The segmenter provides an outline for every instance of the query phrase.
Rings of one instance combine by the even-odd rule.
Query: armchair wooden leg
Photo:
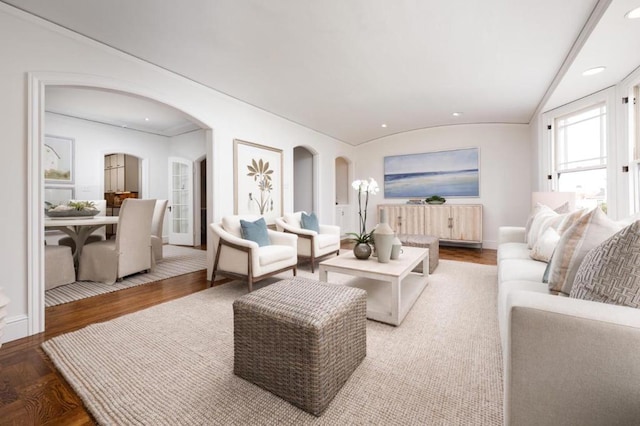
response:
[[[217,250],[213,268],[212,272],[211,279],[210,287],[212,287],[214,282],[217,269],[219,261],[222,244],[220,239],[219,242]]]
[[[297,276],[297,267],[294,266],[293,269],[293,275],[294,277]]]

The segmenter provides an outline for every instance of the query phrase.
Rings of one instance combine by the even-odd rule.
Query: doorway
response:
[[[293,205],[294,211],[304,211],[309,213],[315,211],[315,164],[315,154],[303,146],[294,147],[294,177],[293,181],[294,203]]]
[[[45,120],[44,116],[46,92],[46,88],[77,87],[104,92],[117,93],[144,100],[172,109],[187,117],[201,129],[205,129],[207,135],[207,146],[211,146],[212,133],[209,128],[188,112],[177,108],[171,105],[171,99],[146,91],[126,82],[98,76],[85,76],[77,74],[46,73],[30,73],[29,78],[29,96],[28,124],[29,134],[28,177],[34,184],[28,186],[28,233],[27,240],[28,252],[27,291],[28,296],[27,313],[24,326],[28,336],[39,333],[45,330],[44,285],[44,209],[44,181],[41,160],[45,130],[44,126]],[[89,187],[75,181],[75,185],[83,191],[89,189],[102,193],[104,181],[102,183],[103,155],[109,152],[101,151],[99,160],[95,159],[90,163],[81,163],[83,167],[89,168],[101,176]],[[149,176],[141,176],[142,186],[141,191],[151,197],[157,196],[149,188]],[[141,167],[141,175],[150,174],[149,161],[145,158]]]

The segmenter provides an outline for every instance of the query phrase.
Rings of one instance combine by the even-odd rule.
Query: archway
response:
[[[29,185],[28,190],[27,246],[28,250],[27,293],[28,336],[44,331],[45,327],[44,282],[44,212],[42,208],[44,204],[44,180],[41,161],[43,143],[45,130],[44,125],[44,107],[47,87],[60,86],[74,86],[119,92],[147,99],[170,107],[189,117],[192,121],[205,130],[207,137],[207,153],[212,151],[212,131],[202,122],[187,111],[173,104],[171,100],[161,95],[143,90],[129,83],[104,77],[86,75],[59,73],[33,73],[29,75],[28,130],[28,151],[27,164]],[[140,173],[145,174],[148,167],[143,159]],[[141,192],[148,193],[144,178]]]
[[[293,151],[294,176],[293,185],[294,200],[293,207],[294,211],[302,211],[311,212],[316,211],[317,201],[317,179],[316,152],[304,146],[296,146]]]

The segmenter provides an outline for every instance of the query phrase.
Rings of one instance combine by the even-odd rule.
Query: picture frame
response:
[[[424,198],[436,195],[444,197],[480,197],[480,153],[479,148],[468,148],[384,157],[384,184],[385,198]]]
[[[251,142],[235,139],[234,144],[234,214],[253,214],[263,216],[268,224],[273,224],[276,217],[282,216],[283,200],[283,150]]]
[[[74,187],[70,186],[45,186],[44,196],[45,206],[48,206],[47,202],[52,205],[67,204],[71,200],[75,199],[75,191]]]
[[[45,135],[42,157],[42,167],[44,175],[45,183],[62,184],[66,183],[69,184],[74,184],[74,156],[75,140],[72,138],[50,135]]]

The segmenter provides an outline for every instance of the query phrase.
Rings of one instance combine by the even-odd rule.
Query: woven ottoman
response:
[[[439,262],[439,238],[431,236],[418,234],[398,234],[398,237],[404,246],[412,247],[429,248],[429,273],[433,273]],[[422,272],[422,262],[413,270],[417,272]]]
[[[281,281],[238,298],[233,302],[234,320],[234,374],[267,390],[309,413],[319,417],[366,355],[366,290],[322,283],[304,278],[294,278]]]

